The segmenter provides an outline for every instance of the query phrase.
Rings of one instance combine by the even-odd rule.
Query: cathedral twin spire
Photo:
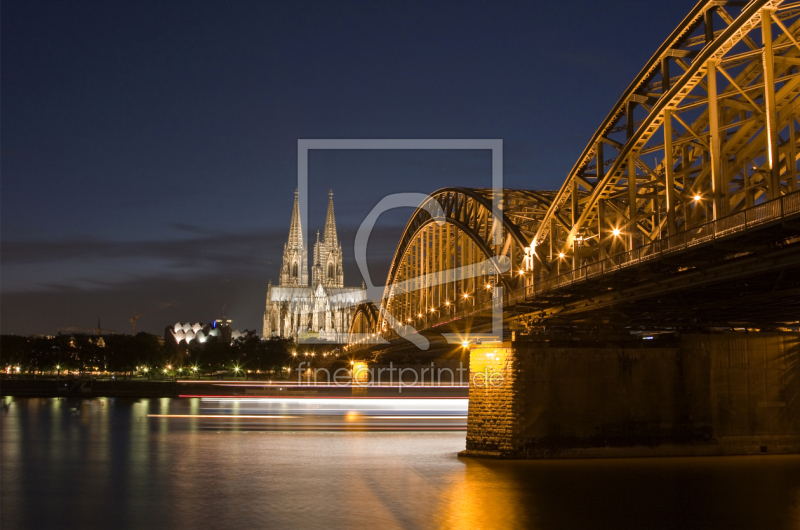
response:
[[[332,189],[329,193],[329,200],[323,239],[315,244],[314,253],[314,267],[312,273],[312,280],[314,287],[321,284],[325,287],[344,287],[342,267],[342,249],[337,236],[333,203],[333,194]]]
[[[295,196],[288,240],[284,247],[284,252],[279,284],[281,286],[308,286],[307,250],[304,244],[299,208],[298,191],[295,189]]]
[[[329,190],[329,201],[328,205],[324,235],[324,241],[329,244],[338,244],[338,240],[334,215],[333,194],[333,190]]]
[[[329,200],[322,243],[319,239],[319,231],[317,237],[317,241],[314,247],[314,265],[312,269],[312,283],[315,287],[320,283],[327,287],[343,287],[342,256],[341,246],[338,240],[333,205],[333,194],[332,189],[329,193]],[[299,209],[298,191],[296,190],[288,241],[284,247],[283,265],[281,270],[280,281],[280,286],[308,286],[307,248],[304,244]]]
[[[298,190],[296,188],[295,192],[295,196],[288,243],[289,247],[296,248],[303,248],[303,234],[299,210]]]

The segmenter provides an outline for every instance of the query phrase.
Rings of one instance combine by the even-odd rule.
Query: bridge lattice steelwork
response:
[[[726,306],[720,292],[738,289],[752,300],[782,300],[773,315],[742,316],[742,311],[717,311],[714,318],[726,326],[737,321],[774,323],[797,321],[800,286],[787,276],[799,264],[798,119],[800,117],[800,2],[702,0],[663,43],[612,108],[557,191],[504,190],[500,200],[502,219],[492,216],[493,190],[445,188],[430,195],[439,215],[432,216],[426,208],[418,209],[409,222],[392,261],[386,291],[377,307],[364,304],[357,311],[351,326],[351,344],[394,338],[403,333],[402,325],[419,331],[478,314],[498,305],[530,324],[651,299],[654,304],[634,306],[666,323],[680,321],[683,313],[697,314],[706,305]],[[694,313],[670,303],[701,288],[707,299],[698,299]],[[764,298],[770,277],[779,274],[784,285],[771,290],[779,295]],[[533,264],[525,262],[526,248],[533,252]],[[669,304],[657,296],[671,294]]]

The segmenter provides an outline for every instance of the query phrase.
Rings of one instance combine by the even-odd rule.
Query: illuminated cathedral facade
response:
[[[288,240],[284,246],[283,258],[278,285],[269,284],[263,321],[263,338],[273,337],[292,338],[299,341],[345,343],[351,319],[357,304],[366,298],[365,287],[345,287],[342,265],[342,248],[337,236],[333,202],[333,191],[329,192],[329,201],[322,241],[318,231],[313,253],[313,263],[309,280],[307,249],[303,236],[296,190]]]

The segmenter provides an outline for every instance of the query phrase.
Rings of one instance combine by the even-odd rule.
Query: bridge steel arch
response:
[[[376,333],[378,326],[378,319],[379,315],[378,310],[371,301],[365,301],[358,304],[353,314],[348,331],[348,343],[351,344],[366,340]]]
[[[540,246],[550,247],[549,255],[537,253],[548,270],[559,254],[564,254],[574,270],[618,252],[632,250],[797,190],[797,136],[800,84],[800,5],[779,0],[754,0],[739,8],[732,2],[700,1],[650,59],[611,110],[581,154],[559,190],[535,236]]]
[[[496,295],[495,287],[502,285],[507,291],[524,286],[526,278],[516,274],[523,268],[524,248],[529,245],[555,194],[551,191],[504,190],[499,201],[501,219],[496,219],[492,211],[493,189],[449,187],[435,191],[414,212],[407,224],[392,260],[380,306],[376,308],[370,301],[358,306],[350,330],[350,342],[372,342],[366,335],[382,331],[385,336],[392,327],[388,314],[394,322],[416,327],[424,327],[466,308],[482,304]],[[495,244],[495,233],[500,230],[499,244]],[[375,326],[369,331],[364,326],[368,323]],[[493,257],[502,261],[490,262]]]
[[[430,194],[443,208],[447,227],[439,227],[428,213],[419,209],[410,219],[394,257],[376,324],[383,330],[386,312],[419,329],[441,321],[441,304],[460,300],[456,295],[468,294],[485,303],[490,291],[475,290],[486,279],[513,289],[527,282],[524,297],[559,287],[564,276],[569,283],[622,256],[644,260],[648,252],[669,252],[673,244],[704,237],[704,229],[736,230],[741,216],[774,216],[770,209],[783,207],[775,200],[799,190],[798,179],[800,102],[800,4],[774,0],[753,0],[741,3],[701,0],[654,53],[607,115],[556,192],[503,191],[503,244],[495,247],[491,236],[501,223],[491,216],[492,190],[446,188]],[[473,283],[453,285],[453,277],[446,276],[442,284],[438,276],[460,265],[476,265],[481,257],[510,257],[511,274],[497,275],[484,271]],[[524,247],[533,243],[537,250],[533,275],[511,276],[520,269]],[[450,261],[434,259],[443,247]],[[442,295],[432,288],[447,285]],[[409,287],[404,280],[417,282]]]

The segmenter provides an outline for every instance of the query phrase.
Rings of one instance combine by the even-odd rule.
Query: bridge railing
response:
[[[433,316],[428,317],[422,328],[429,328],[484,312],[493,308],[528,301],[540,294],[611,273],[623,268],[639,264],[690,248],[694,246],[724,238],[736,233],[740,233],[767,223],[783,220],[787,217],[800,213],[800,190],[704,224],[693,227],[669,237],[658,239],[632,250],[618,253],[607,258],[512,291],[506,292],[502,299],[495,298],[462,308],[442,309]],[[391,340],[400,337],[393,329],[381,332],[384,339]]]
[[[764,224],[782,220],[789,216],[800,213],[800,190],[707,223],[690,228],[672,236],[656,240],[632,250],[618,253],[605,259],[536,283],[524,288],[527,297],[556,289],[566,285],[592,278],[653,259],[658,259],[668,254],[685,250],[694,246],[724,238],[736,233],[744,232]]]

